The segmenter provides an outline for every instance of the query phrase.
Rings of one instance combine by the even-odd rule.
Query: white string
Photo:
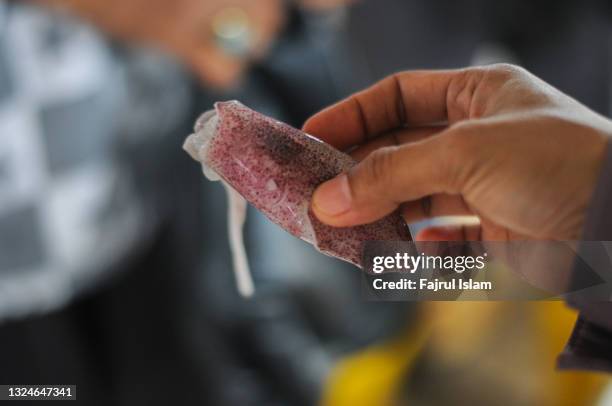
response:
[[[243,230],[244,223],[246,219],[247,207],[247,203],[245,199],[228,184],[224,181],[221,181],[226,191],[228,199],[227,213],[228,219],[228,232],[230,249],[232,254],[233,267],[238,291],[242,297],[251,297],[255,291],[253,282],[244,245]]]

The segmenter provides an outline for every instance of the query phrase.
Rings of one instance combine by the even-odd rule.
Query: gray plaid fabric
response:
[[[144,215],[146,208],[117,151],[125,143],[149,142],[164,128],[181,119],[180,109],[186,106],[184,87],[174,86],[178,90],[163,97],[145,92],[147,74],[154,76],[154,84],[163,74],[160,62],[149,64],[151,56],[131,57],[131,65],[115,56],[106,42],[89,27],[37,7],[0,1],[0,320],[48,310],[61,306],[83,289],[91,286],[144,241],[155,225],[154,219]]]

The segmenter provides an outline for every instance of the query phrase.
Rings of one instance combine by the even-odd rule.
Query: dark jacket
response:
[[[558,359],[558,366],[562,369],[585,369],[612,372],[612,301],[606,302],[598,302],[590,301],[586,298],[576,297],[568,300],[569,305],[579,310],[579,317],[566,347]],[[587,217],[582,237],[582,241],[612,241],[612,144],[609,144],[606,157]]]

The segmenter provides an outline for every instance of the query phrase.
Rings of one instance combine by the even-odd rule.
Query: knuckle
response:
[[[389,147],[385,148],[382,148],[372,153],[369,165],[367,165],[369,172],[369,176],[373,181],[380,182],[384,182],[389,179],[392,175],[394,156],[392,152],[397,148],[393,147]]]
[[[478,76],[478,68],[464,69],[456,76],[449,86],[449,89],[447,95],[447,106],[449,113],[449,117],[454,111],[458,112],[458,117],[464,117],[468,116],[471,95],[469,82],[470,83],[473,77]],[[452,120],[453,116],[448,118]]]
[[[488,103],[505,85],[520,78],[524,78],[526,74],[525,70],[517,66],[505,63],[477,67],[463,69],[449,89],[447,104],[450,110],[461,112],[460,117],[474,118],[478,118],[486,114]]]
[[[449,111],[449,120],[452,121],[463,118],[471,117],[474,104],[474,96],[478,87],[483,81],[486,69],[481,67],[472,67],[460,71],[454,78],[449,87],[447,95],[447,107]]]
[[[490,65],[490,68],[495,71],[500,72],[513,72],[521,68],[517,67],[519,66],[509,63],[495,63]]]
[[[519,80],[526,80],[530,75],[525,69],[518,66],[506,63],[487,66],[483,75],[482,88],[484,94],[491,95],[498,91],[509,83]]]
[[[507,63],[501,63],[497,64],[494,64],[487,67],[488,74],[493,81],[500,83],[504,83],[516,77],[521,75],[524,71],[524,69],[516,65],[511,64]]]

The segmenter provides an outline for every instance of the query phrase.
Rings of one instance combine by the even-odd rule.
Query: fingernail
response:
[[[351,207],[352,200],[347,174],[342,174],[337,177],[329,181],[322,184],[315,192],[313,198],[313,207],[319,212],[327,216],[336,216],[348,211]]]

